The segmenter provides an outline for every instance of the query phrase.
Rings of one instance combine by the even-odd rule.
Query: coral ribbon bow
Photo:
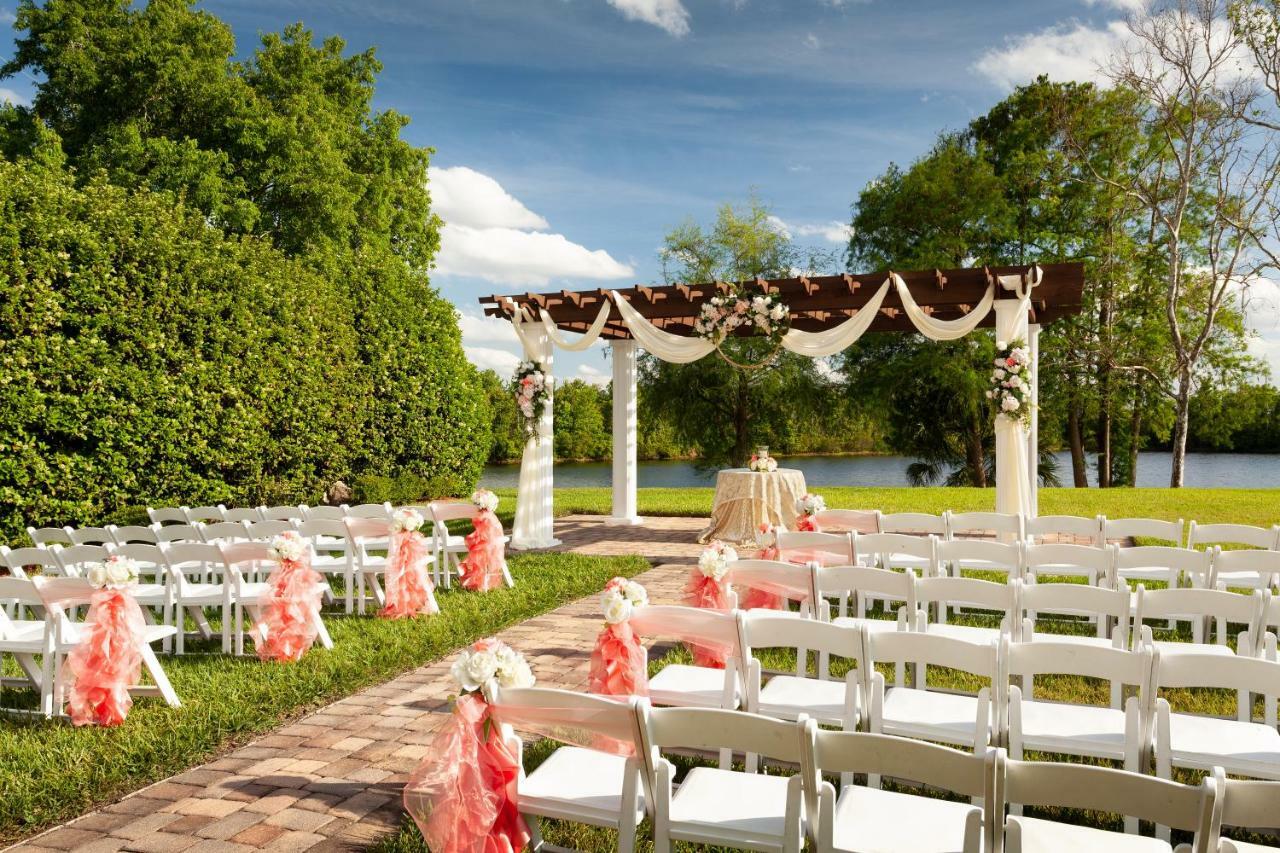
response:
[[[477,591],[488,591],[502,586],[504,582],[505,548],[501,524],[494,512],[487,509],[478,509],[473,519],[474,531],[464,538],[469,552],[467,558],[460,564],[461,584],[467,589]]]

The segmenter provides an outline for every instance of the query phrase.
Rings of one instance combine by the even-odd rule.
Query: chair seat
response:
[[[786,777],[744,773],[704,767],[691,769],[672,796],[670,808],[671,836],[688,840],[700,840],[710,838],[743,845],[779,846],[785,830],[785,815],[788,781]]]
[[[1181,642],[1175,641],[1154,641],[1152,645],[1164,656],[1180,654],[1189,654],[1234,655],[1233,650],[1226,644]]]
[[[130,590],[131,595],[138,604],[145,606],[159,606],[165,603],[167,595],[166,587],[162,584],[138,584]]]
[[[1075,644],[1106,648],[1111,648],[1115,645],[1111,639],[1102,637],[1073,634],[1057,634],[1037,632],[1030,637],[1030,642],[1047,642]]]
[[[835,850],[862,853],[961,853],[964,849],[966,826],[969,814],[980,811],[970,804],[855,785],[846,787],[836,803],[833,822],[833,843]]]
[[[1120,760],[1125,757],[1126,716],[1122,710],[1106,707],[1025,700],[1021,703],[1022,721],[1021,729],[1023,746],[1027,749]]]
[[[860,628],[864,627],[871,633],[894,631],[899,630],[899,625],[896,619],[888,619],[848,617],[838,617],[832,620],[832,624],[844,627]]]
[[[1151,837],[1130,834],[1023,816],[1007,818],[1007,825],[1017,824],[1021,840],[1021,848],[1024,853],[1080,853],[1092,850],[1122,853],[1169,853],[1172,849],[1169,843]]]
[[[844,725],[847,686],[844,680],[826,680],[780,675],[771,679],[761,689],[759,694],[758,713],[768,716],[795,720],[800,713],[806,713],[821,724]],[[858,722],[855,709],[855,718],[849,722],[855,727]]]
[[[651,702],[656,705],[669,705],[687,707],[723,708],[725,670],[681,664],[668,664],[649,681],[649,694]],[[733,708],[737,708],[740,701],[740,691],[735,687]]]
[[[926,628],[926,633],[939,635],[976,643],[988,643],[999,640],[1002,632],[999,628],[963,625],[952,623],[929,623]]]
[[[1222,838],[1217,853],[1276,853],[1277,847],[1258,844]]]
[[[1172,713],[1169,719],[1170,749],[1174,766],[1207,769],[1222,765],[1227,772],[1264,779],[1280,779],[1280,732],[1275,728],[1264,724],[1188,714]]]
[[[977,697],[902,687],[886,689],[881,717],[881,729],[883,733],[973,748],[977,726]]]
[[[1267,589],[1271,587],[1271,575],[1258,572],[1242,571],[1235,572],[1217,572],[1215,576],[1216,580],[1223,583],[1229,588]]]
[[[974,560],[964,560],[952,562],[952,566],[959,571],[972,571],[997,572],[1016,576],[1018,573],[1018,569],[1005,564],[984,560]]]
[[[566,746],[558,749],[520,783],[518,793],[519,810],[523,813],[565,820],[586,822],[617,827],[622,807],[623,788],[628,765],[627,758],[585,748]],[[639,778],[635,782],[641,804],[637,811],[637,820],[643,818],[644,808]]]

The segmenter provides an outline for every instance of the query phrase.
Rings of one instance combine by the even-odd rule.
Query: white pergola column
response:
[[[1028,325],[1028,344],[1031,358],[1030,373],[1032,409],[1028,432],[1028,466],[1030,517],[1038,516],[1038,488],[1039,484],[1038,471],[1039,448],[1038,437],[1039,403],[1039,379],[1038,375],[1039,355],[1040,323]]]
[[[1028,444],[1027,427],[1019,420],[995,416],[996,454],[996,510],[1001,513],[1030,515],[1031,511],[1027,456]],[[1027,306],[1022,300],[1014,298],[997,298],[994,303],[997,341],[1007,344],[1019,339],[1029,344]]]
[[[616,525],[637,525],[643,522],[637,512],[637,483],[638,409],[636,355],[637,348],[635,340],[611,340],[612,376],[612,427],[613,441],[612,464],[612,514],[606,523]]]

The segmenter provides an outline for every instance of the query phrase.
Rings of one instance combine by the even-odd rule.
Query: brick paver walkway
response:
[[[448,712],[447,696],[455,690],[448,673],[452,657],[339,701],[209,763],[143,789],[118,802],[10,848],[14,850],[135,851],[214,853],[258,850],[305,851],[359,850],[397,829],[402,817],[401,788]],[[599,517],[571,516],[557,521],[555,534],[565,542],[559,549],[594,555],[640,554],[662,563],[638,577],[655,603],[677,603],[690,563],[700,551],[694,540],[705,519],[656,518],[639,528],[605,526]],[[498,636],[528,657],[541,685],[580,690],[587,681],[590,651],[601,624],[596,596],[589,596],[505,630]]]

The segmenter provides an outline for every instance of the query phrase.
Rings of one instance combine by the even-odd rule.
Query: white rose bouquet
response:
[[[139,578],[139,567],[136,561],[130,558],[112,554],[105,562],[91,564],[86,567],[85,576],[91,585],[99,589],[124,589],[135,585]]]
[[[1031,359],[1029,351],[1021,341],[1015,341],[1010,344],[1003,342],[997,342],[997,354],[993,361],[993,369],[990,375],[990,386],[985,393],[986,398],[991,401],[999,416],[1024,422],[1030,417],[1032,387],[1027,377]]]
[[[479,509],[495,512],[499,504],[499,500],[495,493],[488,489],[482,488],[478,488],[472,493],[471,498],[472,503]]]
[[[425,524],[425,518],[420,512],[411,508],[402,508],[395,511],[392,517],[392,527],[395,532],[416,532]]]
[[[309,545],[297,531],[286,531],[271,539],[270,551],[273,557],[280,562],[301,560],[307,551]]]
[[[491,681],[496,681],[502,688],[518,688],[534,686],[536,680],[526,660],[521,654],[495,638],[486,638],[478,641],[463,651],[451,668],[451,674],[462,692],[475,692],[481,690]]]
[[[738,559],[738,554],[734,548],[717,540],[713,540],[699,556],[698,567],[703,575],[714,580],[719,583],[727,573],[732,563]]]
[[[826,510],[825,499],[820,495],[810,493],[806,493],[796,500],[795,504],[795,508],[798,515],[807,516],[814,516]]]
[[[648,602],[647,590],[641,585],[621,577],[615,577],[606,586],[602,595],[601,604],[605,621],[612,626],[628,621],[636,609],[647,606]]]

